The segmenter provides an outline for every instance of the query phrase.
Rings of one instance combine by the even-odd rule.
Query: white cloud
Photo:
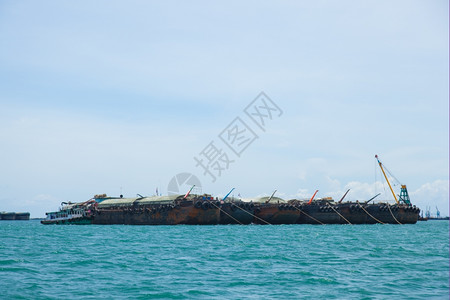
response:
[[[411,200],[423,210],[430,206],[433,212],[437,206],[440,211],[442,216],[449,216],[449,180],[437,180],[432,182],[423,184],[416,190],[410,193]]]
[[[341,185],[338,180],[332,180],[334,188],[324,192],[324,196],[329,196],[333,197],[336,201],[340,200],[344,195],[347,190],[350,190],[345,199],[345,201],[353,201],[357,200],[362,201],[368,200],[380,193],[382,194],[378,196],[374,199],[374,202],[384,202],[386,201],[391,202],[395,201],[387,186],[381,182],[377,181],[378,182],[369,183],[354,181],[349,182],[345,185]]]

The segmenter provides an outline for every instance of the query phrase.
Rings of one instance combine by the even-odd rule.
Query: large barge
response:
[[[225,200],[205,194],[188,196],[178,195],[124,198],[120,197],[96,197],[88,201],[80,203],[64,203],[59,211],[47,213],[47,218],[41,221],[42,224],[99,224],[152,225],[174,225],[183,224],[187,225],[252,224],[391,224],[413,224],[417,222],[420,210],[415,206],[404,204],[392,205],[386,202],[371,204],[364,202],[347,202],[339,203],[330,198],[324,198],[311,201],[294,199],[289,201],[276,197],[267,197],[247,199],[230,198]]]
[[[108,197],[104,194],[95,196],[86,202],[78,203],[62,203],[61,209],[56,212],[47,213],[47,217],[41,224],[116,224],[139,225],[174,225],[183,224],[190,225],[249,224],[395,224],[413,224],[418,221],[420,209],[412,205],[405,185],[401,185],[400,195],[396,196],[384,171],[383,166],[379,159],[375,156],[397,204],[392,205],[386,201],[375,203],[369,203],[378,195],[366,201],[342,202],[348,192],[337,202],[330,198],[314,199],[316,192],[309,201],[296,199],[286,200],[274,196],[275,192],[269,197],[263,197],[244,199],[228,198],[233,189],[223,198],[213,197],[207,194],[199,195],[191,195],[192,188],[186,195],[177,195],[145,197],[138,194],[137,198]]]

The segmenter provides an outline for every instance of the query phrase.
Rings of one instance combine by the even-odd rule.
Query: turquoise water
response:
[[[36,221],[0,221],[0,299],[62,299],[66,298],[115,299],[149,299],[316,299],[449,299],[449,221],[420,222],[414,225],[346,225],[214,226],[99,226],[95,225],[77,226],[45,226]]]

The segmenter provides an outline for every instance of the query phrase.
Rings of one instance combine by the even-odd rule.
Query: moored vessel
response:
[[[47,213],[47,218],[41,221],[42,224],[115,224],[138,225],[176,225],[180,224],[191,225],[262,224],[404,224],[413,224],[418,221],[420,209],[412,205],[405,185],[401,185],[401,191],[397,198],[386,175],[382,164],[379,159],[375,156],[396,202],[393,206],[386,201],[375,203],[369,203],[381,194],[365,201],[342,202],[349,190],[344,195],[337,203],[331,197],[327,197],[314,200],[317,190],[309,201],[296,199],[286,200],[274,196],[276,189],[270,197],[260,197],[245,199],[228,198],[233,189],[222,199],[207,194],[199,195],[190,194],[194,186],[184,195],[152,196],[143,196],[139,194],[134,198],[114,197],[107,197],[106,194],[96,195],[90,200],[80,203],[63,203],[59,211]]]
[[[30,218],[30,213],[28,212],[0,212],[0,220],[29,220]]]
[[[66,225],[74,224],[78,225],[87,224],[92,224],[93,218],[93,212],[95,208],[99,203],[95,197],[94,198],[84,202],[78,203],[62,202],[59,210],[52,212],[47,212],[45,219],[41,220],[41,224],[47,225],[54,224],[68,224]]]
[[[256,224],[266,225],[285,224],[412,224],[417,222],[420,211],[417,207],[405,204],[392,205],[386,202],[370,204],[366,201],[346,202],[335,202],[332,198],[328,197],[310,201],[293,199],[287,201],[278,197],[262,197],[247,199],[240,199],[232,198],[224,200],[206,194],[186,196],[180,195],[124,198],[120,197],[112,197],[94,198],[82,203],[63,203],[60,209],[56,212],[47,213],[47,218],[41,221],[42,224],[101,224],[106,225],[113,224],[136,225],[199,225]]]

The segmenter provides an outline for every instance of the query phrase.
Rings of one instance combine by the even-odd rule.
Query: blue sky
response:
[[[393,200],[380,176],[374,157],[377,153],[383,162],[402,183],[407,184],[413,202],[421,208],[437,206],[448,216],[449,172],[448,1],[195,1],[187,3],[179,1],[1,1],[0,7],[0,142],[2,171],[0,175],[0,211],[30,211],[34,217],[43,216],[45,211],[56,209],[61,201],[83,201],[99,193],[133,196],[137,193],[152,195],[157,187],[164,194],[171,178],[181,172],[191,172],[201,180],[204,192],[222,196],[232,187],[245,198],[269,193],[276,189],[281,197],[309,197],[319,188],[318,196],[339,198],[350,187],[349,200],[368,199],[381,191],[380,199]],[[259,137],[214,183],[196,166],[193,158],[222,132],[233,119],[246,116],[242,111],[262,90],[282,109],[283,115],[268,122],[266,132],[256,131]]]

